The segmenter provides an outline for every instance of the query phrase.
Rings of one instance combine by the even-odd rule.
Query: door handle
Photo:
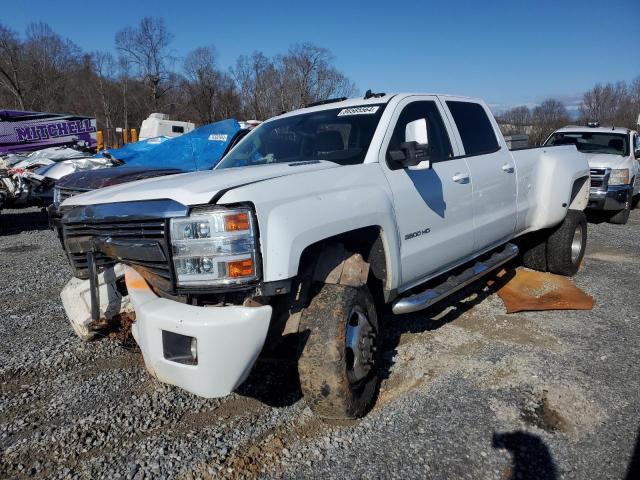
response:
[[[507,173],[513,173],[514,171],[514,166],[515,165],[506,163],[507,164],[502,165],[502,170]]]
[[[457,183],[462,183],[460,184],[468,183],[470,177],[467,173],[463,173],[457,172],[452,178],[452,180]]]

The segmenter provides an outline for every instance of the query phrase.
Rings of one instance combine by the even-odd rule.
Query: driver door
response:
[[[450,125],[436,96],[416,96],[407,98],[398,104],[382,145],[380,161],[391,188],[399,233],[401,261],[401,290],[405,290],[451,265],[459,262],[473,252],[474,238],[471,177],[465,158],[457,158],[460,148],[454,143]],[[407,123],[426,118],[430,150],[430,168],[412,167],[401,168],[392,161],[389,152],[400,148],[400,143],[404,142]]]

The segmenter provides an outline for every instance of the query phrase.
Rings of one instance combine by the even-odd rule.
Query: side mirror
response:
[[[395,162],[404,168],[413,167],[418,167],[414,169],[426,169],[431,168],[427,123],[425,118],[421,118],[408,123],[405,128],[405,141],[400,144],[400,150],[393,150],[389,152],[390,158]]]
[[[634,152],[634,154],[635,158],[640,160],[640,149],[636,149]]]

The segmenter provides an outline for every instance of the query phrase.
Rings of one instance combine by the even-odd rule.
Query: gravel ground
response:
[[[146,373],[139,350],[108,337],[85,345],[72,334],[58,296],[71,273],[53,232],[47,230],[45,215],[32,209],[3,211],[0,254],[0,478],[44,477],[59,478],[130,478],[313,477],[359,478],[398,477],[493,479],[521,478],[622,479],[628,470],[639,433],[640,413],[640,241],[640,210],[635,210],[627,226],[590,222],[586,261],[574,282],[595,298],[594,310],[506,314],[500,298],[479,284],[433,309],[399,318],[386,314],[385,375],[377,405],[364,420],[325,424],[314,417],[301,399],[295,365],[286,346],[262,357],[239,392],[222,399],[206,400],[154,380]]]

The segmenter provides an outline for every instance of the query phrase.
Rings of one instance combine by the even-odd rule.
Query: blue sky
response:
[[[481,96],[497,110],[520,104],[534,104],[549,96],[559,98],[570,106],[578,102],[581,93],[598,82],[630,80],[640,75],[640,0],[599,1],[591,0],[523,1],[448,1],[384,2],[373,0],[362,2],[345,0],[256,2],[183,1],[147,1],[73,2],[4,0],[0,13],[0,22],[22,33],[29,22],[44,21],[86,50],[112,50],[115,32],[147,15],[163,17],[174,36],[172,47],[175,55],[181,56],[197,46],[214,45],[219,53],[220,65],[225,68],[233,65],[238,55],[258,50],[270,55],[286,51],[289,44],[310,41],[333,51],[336,66],[353,80],[361,91],[371,88],[375,91],[423,91]]]

